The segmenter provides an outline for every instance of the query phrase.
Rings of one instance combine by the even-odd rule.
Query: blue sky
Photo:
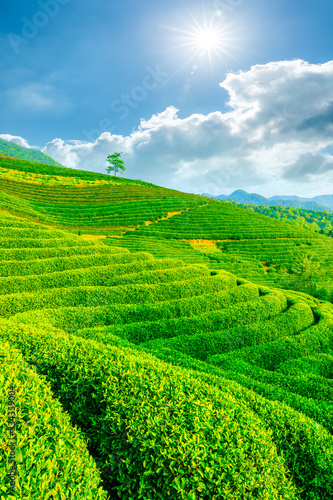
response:
[[[0,137],[31,147],[37,147],[67,166],[105,173],[107,155],[121,150],[126,168],[124,177],[137,178],[184,191],[197,193],[228,194],[239,188],[269,196],[277,194],[296,194],[306,196],[333,193],[333,36],[332,31],[333,3],[325,1],[245,0],[168,1],[163,2],[124,0],[120,2],[77,0],[20,0],[13,3],[5,0],[0,21]],[[219,37],[219,44],[206,49],[198,42],[201,31]]]

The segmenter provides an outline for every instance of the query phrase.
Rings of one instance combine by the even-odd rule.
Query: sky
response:
[[[229,194],[238,188],[265,196],[294,195],[308,197],[333,193],[333,2],[325,0],[170,0],[165,2],[125,0],[114,2],[83,0],[2,0],[0,24],[0,138],[28,147],[39,149],[67,167],[106,173],[108,155],[120,151],[126,170],[119,175],[190,193]]]

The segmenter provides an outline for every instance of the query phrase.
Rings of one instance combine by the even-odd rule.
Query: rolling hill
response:
[[[310,254],[323,264],[327,258],[327,280],[332,260],[332,239],[234,205],[122,178],[4,158],[0,160],[0,315],[1,413],[0,498],[107,499],[220,499],[324,500],[333,499],[333,385],[333,304],[275,284],[277,271],[267,272],[280,261],[281,279],[294,264]],[[16,418],[16,494],[11,493],[9,472],[11,465],[10,432],[11,414]],[[265,256],[267,266],[259,263]]]
[[[226,202],[248,209],[248,210],[263,214],[273,218],[282,220],[304,229],[309,229],[310,231],[314,231],[333,237],[333,214],[326,211],[322,211],[290,207],[244,204],[238,203],[228,199]]]
[[[17,215],[60,229],[82,234],[94,235],[105,239],[106,244],[121,246],[133,251],[146,250],[158,258],[166,253],[180,255],[186,262],[209,263],[212,268],[223,269],[260,284],[293,289],[303,268],[304,259],[311,259],[320,265],[322,276],[319,284],[311,285],[311,290],[303,286],[300,291],[310,292],[319,298],[328,299],[333,294],[332,281],[333,270],[332,253],[326,249],[332,248],[333,240],[304,229],[292,226],[287,222],[274,220],[264,215],[250,213],[243,208],[232,206],[228,203],[160,187],[145,182],[72,169],[55,167],[19,160],[0,158],[0,206]],[[218,223],[223,220],[224,228],[218,228]],[[274,248],[276,244],[280,245],[276,256]],[[241,230],[245,220],[248,228]],[[178,224],[182,227],[181,232],[177,228]],[[193,229],[184,231],[185,227]]]
[[[33,162],[41,163],[64,168],[62,165],[40,151],[35,149],[22,147],[12,142],[6,141],[0,138],[0,156],[12,157],[17,159],[21,159]]]

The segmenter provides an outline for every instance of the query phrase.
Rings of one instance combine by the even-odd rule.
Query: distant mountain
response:
[[[217,196],[215,196],[208,193],[202,193],[201,196],[206,196],[212,198],[220,198]],[[225,198],[225,195],[218,195],[220,196],[224,198]]]
[[[321,204],[331,208],[333,211],[333,195],[319,195],[321,196],[316,196],[312,199],[319,203],[321,203]]]
[[[0,154],[2,155],[34,162],[46,164],[59,167],[64,167],[62,165],[40,151],[35,149],[26,148],[18,145],[12,142],[10,142],[0,139]]]
[[[228,196],[223,194],[216,196],[206,193],[201,194],[204,196],[221,200],[232,200],[238,203],[258,205],[277,205],[287,207],[301,208],[322,211],[326,210],[333,213],[333,195],[323,195],[310,198],[304,198],[296,196],[284,195],[267,198],[255,193],[248,193],[243,190],[236,190]]]
[[[333,195],[326,195],[316,196],[312,198],[307,198],[295,196],[291,196],[290,195],[286,196],[273,196],[269,198],[270,200],[275,202],[278,201],[284,200],[285,201],[292,201],[307,202],[311,203],[315,202],[321,205],[321,206],[325,206],[330,208],[333,209]]]
[[[276,195],[269,198],[269,199],[274,201],[275,200],[293,200],[304,201],[308,201],[311,199],[309,198],[299,197],[295,195]]]
[[[295,199],[294,201],[293,199],[287,200],[279,198],[278,198],[274,200],[268,200],[270,201],[270,205],[277,205],[287,207],[301,208],[313,210],[323,211],[328,210],[326,211],[332,212],[333,210],[332,208],[326,205],[321,204],[316,201],[304,201]]]
[[[230,197],[226,197],[225,199],[228,199],[232,197],[233,200],[239,203],[245,203],[254,204],[258,205],[267,203],[267,199],[263,196],[254,193],[250,194],[243,190],[235,190]]]

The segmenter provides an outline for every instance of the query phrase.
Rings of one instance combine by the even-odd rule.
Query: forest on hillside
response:
[[[291,207],[258,205],[260,206],[245,204],[241,204],[228,199],[227,202],[267,216],[287,222],[301,228],[314,231],[327,236],[333,237],[333,214],[327,211],[320,211],[309,209],[304,209]]]
[[[40,151],[35,149],[25,148],[18,145],[17,144],[0,139],[0,154],[2,155],[34,162],[46,164],[54,166],[62,167],[62,165]]]

